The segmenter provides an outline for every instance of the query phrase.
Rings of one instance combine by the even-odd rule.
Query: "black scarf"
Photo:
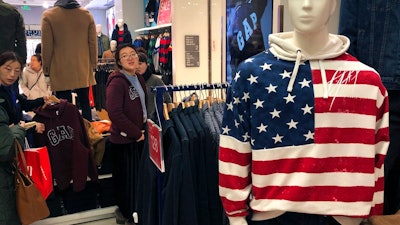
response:
[[[152,73],[149,67],[148,67],[144,74],[142,75],[145,81],[147,81],[150,77],[152,74]]]
[[[70,9],[79,8],[80,6],[80,4],[75,0],[57,0],[54,5],[54,6],[58,6],[62,7],[66,9]]]

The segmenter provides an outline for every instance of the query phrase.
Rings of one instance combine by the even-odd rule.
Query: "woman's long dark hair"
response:
[[[0,66],[4,65],[6,62],[11,61],[13,62],[18,61],[20,64],[22,68],[22,65],[24,65],[21,58],[14,52],[10,51],[8,51],[3,53],[0,56]]]

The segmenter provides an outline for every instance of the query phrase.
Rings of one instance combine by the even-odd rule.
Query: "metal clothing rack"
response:
[[[158,118],[160,123],[165,120],[163,113],[163,96],[164,92],[188,91],[199,90],[221,89],[224,89],[229,87],[229,83],[217,83],[211,84],[206,83],[202,84],[180,85],[171,85],[159,86],[151,87],[151,91],[156,93],[155,98],[155,105],[158,116]]]

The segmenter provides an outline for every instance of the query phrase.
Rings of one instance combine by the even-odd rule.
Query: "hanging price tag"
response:
[[[162,140],[162,129],[150,119],[147,120],[148,130],[149,151],[150,158],[152,161],[161,172],[165,172],[165,168],[163,155]]]

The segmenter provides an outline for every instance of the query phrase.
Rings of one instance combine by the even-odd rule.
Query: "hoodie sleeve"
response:
[[[129,88],[124,88],[121,84],[123,78],[117,78],[113,77],[115,78],[111,78],[107,85],[106,92],[106,107],[110,118],[112,122],[120,131],[125,133],[127,138],[135,140],[139,139],[141,137],[142,133],[140,128],[126,116],[124,106],[124,101],[126,93],[126,89]]]
[[[237,81],[233,80],[231,86],[227,91],[226,105],[223,117],[220,139],[219,154],[219,191],[223,206],[229,219],[231,225],[247,225],[245,217],[249,214],[248,207],[248,203],[251,191],[251,172],[250,168],[252,159],[251,154],[252,150],[250,142],[250,130],[249,101],[245,97],[247,92],[246,78],[242,78]],[[247,68],[238,72],[244,77],[249,74]],[[243,99],[242,104],[236,104],[236,99]]]

